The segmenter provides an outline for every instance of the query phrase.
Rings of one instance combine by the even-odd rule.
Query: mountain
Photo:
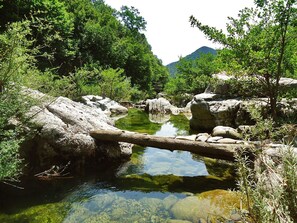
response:
[[[215,55],[218,52],[214,49],[209,47],[203,46],[192,53],[184,57],[184,59],[189,60],[194,60],[200,57],[201,54],[205,54],[210,53]],[[171,76],[175,76],[177,72],[177,64],[180,62],[178,61],[174,62],[173,62],[165,66],[168,68],[168,69]]]

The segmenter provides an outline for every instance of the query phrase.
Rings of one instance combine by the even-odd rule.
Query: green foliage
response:
[[[99,84],[100,91],[99,95],[105,96],[117,101],[125,100],[129,100],[132,92],[132,88],[131,86],[130,79],[124,76],[123,73],[124,71],[121,69],[116,69],[118,70],[112,69],[108,69],[103,71],[100,75],[100,79]]]
[[[243,71],[248,75],[256,75],[264,86],[264,93],[270,100],[270,111],[274,120],[276,117],[276,104],[279,94],[279,78],[292,70],[293,64],[292,57],[295,53],[297,48],[296,41],[296,23],[297,19],[296,0],[270,0],[266,1],[257,1],[255,9],[246,8],[240,11],[237,19],[233,18],[229,18],[230,22],[227,26],[227,35],[222,31],[215,28],[204,25],[191,15],[190,21],[192,25],[198,27],[209,39],[222,44],[228,49],[229,58],[236,62]]]
[[[14,23],[9,26],[6,33],[0,35],[0,92],[2,92],[4,86],[10,90],[9,86],[14,85],[18,83],[22,80],[23,75],[31,68],[30,66],[33,61],[33,58],[29,52],[28,46],[32,44],[32,42],[28,41],[26,37],[30,34],[30,30],[28,26],[28,21],[23,23]]]
[[[217,50],[215,50],[211,48],[204,46],[202,47],[201,47],[192,53],[188,55],[183,58],[185,60],[193,61],[200,58],[200,56],[206,54],[210,54],[217,55]],[[173,62],[165,66],[168,68],[168,69],[171,76],[174,77],[177,73],[177,67],[179,63],[179,61],[175,62]]]
[[[226,96],[235,97],[241,97],[245,98],[258,96],[259,97],[264,97],[263,91],[263,86],[259,81],[259,80],[253,77],[239,77],[235,78],[232,78],[223,82],[222,84],[226,86],[228,86],[228,90],[225,93]],[[217,85],[219,84],[221,83],[217,83]]]
[[[31,87],[53,96],[62,96],[70,98],[76,100],[80,100],[82,95],[99,95],[110,98],[117,101],[130,100],[133,95],[137,92],[137,88],[131,86],[130,78],[127,78],[123,73],[123,69],[114,69],[110,68],[103,71],[98,65],[95,64],[78,69],[73,73],[68,76],[61,77],[52,71],[48,71],[41,73],[38,75],[32,75],[25,79],[29,79],[27,85]]]
[[[248,204],[248,215],[242,215],[244,222],[259,222],[268,223],[273,222],[280,223],[297,221],[297,176],[296,172],[297,164],[297,157],[296,153],[290,146],[284,145],[279,149],[274,149],[276,154],[272,156],[270,156],[263,152],[262,146],[267,139],[277,140],[283,143],[284,139],[293,131],[293,136],[295,138],[294,129],[289,130],[287,126],[277,128],[274,122],[271,118],[263,119],[261,112],[254,106],[249,109],[251,117],[256,121],[256,125],[252,127],[244,134],[247,140],[260,140],[259,148],[255,149],[254,153],[256,162],[252,163],[249,157],[244,150],[238,150],[236,156],[237,162],[238,182],[239,188],[243,195],[243,200]]]
[[[43,0],[25,1],[13,0],[3,2],[3,6],[0,10],[0,31],[6,30],[7,24],[13,21],[19,21],[27,17],[31,22],[30,27],[33,34],[29,37],[35,41],[34,45],[38,48],[40,53],[36,58],[38,67],[45,80],[47,75],[51,80],[52,76],[47,74],[49,70],[54,73],[54,79],[58,79],[63,82],[68,81],[70,73],[74,73],[78,70],[88,67],[95,63],[103,69],[113,68],[114,69],[124,69],[123,75],[131,78],[131,85],[140,87],[149,94],[155,94],[155,91],[163,91],[164,83],[167,79],[168,73],[156,56],[154,56],[148,43],[145,36],[139,32],[145,29],[146,23],[136,8],[123,7],[119,13],[101,1],[77,0],[70,1],[62,0]],[[73,80],[69,80],[71,84]]]
[[[118,14],[123,22],[127,28],[134,32],[134,31],[138,32],[144,30],[146,30],[146,24],[147,24],[145,20],[140,14],[138,10],[132,6],[130,7],[126,6],[122,6],[120,11]]]
[[[218,64],[216,61],[216,55],[210,54],[201,54],[199,58],[195,60],[187,60],[183,58],[178,62],[177,69],[178,71],[175,77],[171,77],[165,87],[165,90],[168,95],[173,96],[177,100],[176,96],[181,95],[186,93],[189,94],[196,94],[204,92],[208,85],[214,81],[211,75],[218,71]],[[180,98],[181,99],[184,97]]]
[[[22,141],[22,139],[18,139],[20,138],[15,135],[15,132],[11,131],[2,131],[1,135],[0,136],[1,140],[0,145],[0,181],[6,180],[10,180],[14,179],[21,173],[20,168],[21,164],[21,160],[19,156],[19,146]]]
[[[21,23],[13,23],[8,27],[7,32],[0,35],[0,114],[1,112],[0,121],[0,181],[7,180],[11,180],[15,178],[19,175],[21,162],[18,151],[20,145],[23,140],[22,136],[24,132],[20,121],[24,120],[24,114],[25,112],[31,104],[24,94],[21,96],[21,86],[24,76],[32,71],[34,60],[31,54],[35,51],[27,49],[32,43],[25,38],[30,35],[29,22],[25,22]],[[13,125],[12,120],[15,120]]]

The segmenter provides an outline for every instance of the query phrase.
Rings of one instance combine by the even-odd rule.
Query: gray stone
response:
[[[208,138],[212,137],[207,133],[199,133],[196,137],[196,141],[206,142],[208,139]]]
[[[219,139],[220,140],[224,138],[220,136],[215,136],[217,137],[212,137],[208,138],[207,142],[210,143],[217,143]]]
[[[288,78],[283,78],[285,77],[281,78],[280,77],[279,84],[282,88],[291,89],[297,88],[297,81],[296,79]]]
[[[218,101],[206,101],[203,99],[198,98],[194,98],[191,107],[192,117],[190,121],[190,125],[192,129],[203,130],[212,130],[214,127],[219,125],[234,126],[236,114],[239,107],[240,101],[235,99],[222,100]]]
[[[156,113],[161,114],[170,114],[177,115],[183,112],[185,112],[188,110],[185,108],[179,108],[172,105],[171,104],[167,99],[160,97],[161,98],[153,99],[147,99],[146,102],[145,110],[149,113],[156,114]]]
[[[167,99],[163,98],[159,98],[157,99],[150,99],[146,100],[146,106],[145,110],[150,113],[157,113],[170,114],[171,112],[171,110],[170,110],[172,106],[170,102]]]
[[[87,96],[82,96],[82,99],[83,103],[91,107],[97,108],[102,110],[105,114],[110,115],[128,114],[128,110],[127,108],[112,100],[106,97],[97,96],[93,95],[85,95]]]
[[[109,144],[103,144],[102,142],[96,141],[89,135],[89,132],[93,130],[103,129],[110,130],[116,129],[113,125],[112,121],[106,116],[102,110],[98,109],[76,102],[64,97],[58,97],[49,103],[47,102],[37,106],[32,107],[27,115],[32,118],[32,122],[36,124],[38,128],[38,133],[31,141],[27,143],[25,149],[30,156],[34,156],[39,165],[43,167],[59,162],[73,160],[79,160],[83,163],[89,159],[97,159],[99,154],[103,157],[115,158],[120,159],[131,155],[131,145],[119,143]]]
[[[225,126],[217,126],[213,129],[212,134],[212,136],[221,136],[225,138],[237,139],[241,139],[242,138],[240,134],[237,131],[237,130],[231,127]]]
[[[252,119],[250,112],[250,108],[251,106],[255,107],[260,110],[263,117],[267,116],[269,108],[268,99],[266,98],[261,98],[246,100],[232,99],[207,101],[202,98],[204,97],[195,96],[192,101],[188,104],[191,110],[192,116],[190,120],[190,125],[192,129],[201,130],[205,130],[210,131],[215,127],[220,125],[223,126],[228,126],[235,127],[241,125],[254,125],[256,121]],[[278,116],[286,118],[291,117],[295,117],[297,110],[297,99],[293,99],[289,100],[284,99],[277,104],[277,110]]]
[[[225,138],[221,139],[217,141],[218,143],[227,144],[237,144],[238,142],[239,141],[234,139],[228,138]]]
[[[231,191],[217,190],[209,191],[201,193],[197,196],[190,196],[183,199],[174,204],[171,210],[174,217],[178,219],[185,220],[193,222],[198,222],[202,219],[208,219],[212,221],[210,222],[215,222],[222,217],[229,220],[231,212],[235,209],[240,206],[240,197],[238,194]],[[233,202],[236,201],[236,203]]]
[[[194,96],[194,101],[201,100],[209,101],[214,100],[220,98],[220,95],[212,93],[202,93]]]

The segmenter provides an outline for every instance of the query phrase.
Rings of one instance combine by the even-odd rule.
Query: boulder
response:
[[[297,81],[296,79],[288,78],[280,78],[279,83],[280,87],[286,89],[296,89],[297,87]]]
[[[221,73],[213,74],[212,77],[216,79],[217,79],[217,83],[213,86],[208,86],[206,90],[207,92],[212,93],[223,95],[227,93],[231,88],[230,83],[228,83],[228,81],[233,80],[240,80],[245,81],[251,79],[255,80],[256,82],[254,83],[259,84],[261,84],[261,79],[263,79],[263,77],[259,76],[252,76],[254,77],[248,76],[244,76],[237,77],[233,75],[228,75],[227,73],[223,72]],[[296,79],[281,77],[279,81],[279,84],[280,88],[285,90],[296,89],[297,85],[297,79]]]
[[[176,106],[171,105],[171,104],[167,99],[160,97],[161,98],[153,99],[147,99],[146,102],[145,111],[147,111],[149,113],[155,113],[168,114],[172,114],[177,115],[182,112],[184,111],[184,109],[175,107]]]
[[[217,126],[213,129],[212,134],[212,136],[221,136],[225,138],[237,139],[241,139],[241,135],[237,132],[237,130],[231,127],[223,126]]]
[[[82,102],[87,105],[101,110],[108,115],[113,115],[126,114],[128,113],[128,109],[127,108],[112,100],[110,98],[92,95],[85,95],[87,96],[82,96]]]
[[[221,190],[213,190],[211,191],[204,192],[196,196],[190,196],[183,199],[174,204],[171,210],[173,216],[177,219],[186,220],[192,222],[204,222],[202,221],[208,222],[208,221],[212,222],[216,222],[220,219],[223,218],[227,220],[231,220],[231,218],[235,211],[240,208],[240,195],[236,192]]]
[[[24,154],[29,154],[28,159],[34,159],[35,165],[43,168],[48,167],[66,162],[71,161],[80,165],[90,164],[89,160],[97,160],[109,158],[114,159],[121,159],[130,156],[131,152],[131,145],[119,143],[105,143],[94,140],[89,134],[90,131],[100,129],[116,129],[111,121],[101,109],[94,108],[71,100],[64,97],[53,98],[51,102],[47,101],[38,106],[32,107],[27,115],[32,118],[32,122],[37,126],[37,133],[30,142],[25,143]]]
[[[207,101],[203,98],[198,95],[196,95],[191,103],[191,107],[192,117],[190,121],[190,125],[192,129],[204,130],[211,131],[215,126],[222,125],[231,126],[235,126],[235,118],[241,101],[236,99],[221,100]]]
[[[201,130],[211,131],[214,127],[219,126],[225,126],[236,127],[240,125],[254,125],[255,123],[250,113],[250,107],[254,107],[258,109],[261,113],[262,117],[267,117],[269,107],[268,98],[256,98],[247,100],[233,99],[218,99],[219,96],[215,94],[204,93],[195,96],[192,101],[188,105],[190,106],[192,117],[190,120],[190,126],[192,129]],[[297,99],[284,99],[277,103],[277,113],[279,117],[288,118],[294,118],[297,111]]]

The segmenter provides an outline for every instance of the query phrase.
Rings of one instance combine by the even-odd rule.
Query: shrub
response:
[[[16,179],[21,171],[21,161],[19,157],[19,149],[20,145],[23,140],[23,130],[20,124],[24,117],[24,114],[30,105],[30,101],[25,96],[21,94],[21,86],[24,76],[34,68],[34,60],[32,54],[35,49],[28,49],[32,43],[25,38],[30,35],[29,22],[19,22],[17,23],[13,23],[8,27],[6,32],[0,35],[0,115],[0,181]],[[13,119],[17,120],[15,124],[10,124]]]

